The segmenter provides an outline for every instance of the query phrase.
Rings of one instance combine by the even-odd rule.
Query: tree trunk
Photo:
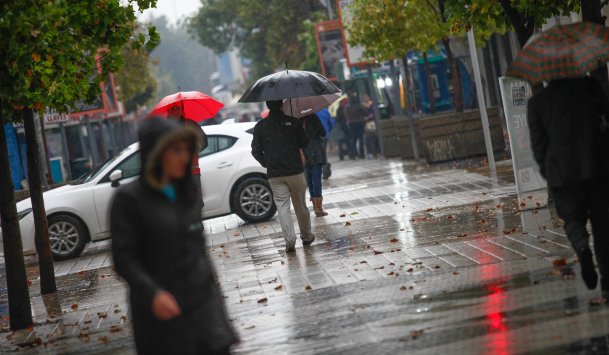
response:
[[[463,94],[462,90],[461,79],[458,62],[454,56],[452,50],[450,46],[450,38],[445,38],[442,40],[447,54],[447,58],[451,71],[453,84],[454,98],[454,107],[457,112],[463,112],[464,108]]]
[[[600,25],[604,25],[604,19],[602,15],[602,9],[600,0],[581,0],[581,9],[583,21],[592,22]],[[603,65],[590,74],[595,77],[602,83],[605,90],[606,90],[609,82],[608,70],[606,65]]]
[[[42,193],[42,182],[39,167],[39,146],[36,137],[34,114],[30,107],[23,110],[23,120],[26,138],[27,151],[28,179],[35,226],[35,243],[39,261],[41,294],[56,293],[56,288],[55,277],[48,230],[48,223]]]
[[[424,64],[426,78],[427,84],[428,82],[427,89],[427,93],[430,107],[429,108],[429,113],[433,113],[432,114],[436,112],[436,106],[434,92],[433,83],[431,77],[431,71],[429,62],[427,52],[423,52]]]
[[[7,285],[8,303],[11,330],[25,329],[33,325],[27,277],[23,253],[23,249],[15,200],[6,138],[4,128],[5,121],[0,114],[0,202],[0,218],[2,226],[2,237],[5,261],[5,273]]]
[[[527,42],[534,32],[535,28],[534,23],[534,19],[530,17],[525,17],[514,8],[511,0],[499,0],[506,14],[514,28],[520,45],[523,48]]]

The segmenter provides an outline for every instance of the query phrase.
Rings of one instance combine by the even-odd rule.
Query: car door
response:
[[[128,157],[118,164],[112,169],[97,183],[93,189],[93,198],[101,233],[98,238],[103,239],[110,231],[110,206],[119,185],[113,187],[109,177],[112,172],[121,169],[123,177],[118,183],[123,184],[133,181],[139,176],[141,169],[140,153],[138,151]]]
[[[199,161],[201,169],[202,189],[203,199],[205,204],[204,209],[204,213],[208,213],[216,210],[222,207],[229,194],[234,175],[238,170],[241,158],[241,152],[235,146],[238,140],[236,137],[225,135],[208,135],[208,147],[201,152]]]

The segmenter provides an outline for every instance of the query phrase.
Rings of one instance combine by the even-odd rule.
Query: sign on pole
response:
[[[350,8],[354,1],[355,0],[337,0],[337,4],[339,16],[339,18],[341,21],[343,29],[343,40],[346,51],[347,62],[349,66],[360,66],[368,64],[368,59],[367,61],[364,55],[365,48],[361,46],[353,46],[349,44],[350,37],[349,32],[344,28],[351,23],[352,17],[352,13]]]
[[[520,79],[509,77],[501,77],[499,81],[505,116],[508,130],[514,171],[520,207],[522,209],[535,208],[547,205],[547,184],[545,180],[541,175],[539,168],[534,158],[532,149],[528,124],[527,111],[527,101],[532,95],[531,87],[529,83]]]
[[[336,20],[332,20],[315,24],[315,32],[317,41],[319,57],[322,70],[322,74],[331,80],[336,80],[338,76],[337,70],[339,61],[345,58],[345,50],[342,38],[342,31],[340,21]]]

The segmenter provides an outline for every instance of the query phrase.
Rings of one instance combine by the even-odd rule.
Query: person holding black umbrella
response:
[[[265,102],[270,111],[267,118],[258,122],[254,129],[254,137],[252,143],[252,155],[261,165],[267,169],[267,177],[272,190],[274,200],[278,210],[279,218],[286,244],[286,253],[295,252],[295,246],[297,239],[291,214],[290,204],[293,204],[299,225],[302,243],[306,247],[311,245],[316,238],[311,231],[311,225],[310,214],[306,204],[306,196],[307,184],[304,174],[304,161],[302,150],[307,147],[309,140],[302,125],[294,117],[288,116],[282,111],[283,101],[279,100]]]
[[[306,196],[307,184],[305,179],[303,166],[305,162],[303,149],[307,147],[309,140],[302,125],[295,117],[287,116],[283,110],[284,100],[290,99],[314,97],[339,93],[341,91],[321,74],[304,71],[287,70],[266,76],[258,80],[246,90],[238,102],[259,102],[266,101],[269,112],[268,118],[258,122],[254,129],[254,136],[252,144],[252,155],[262,166],[267,168],[267,176],[273,192],[273,197],[278,209],[280,222],[286,242],[286,252],[290,253],[295,252],[296,236],[290,210],[290,199],[294,205],[300,229],[303,246],[310,246],[315,238],[311,231],[310,214],[306,205]],[[294,111],[294,103],[290,101],[290,111],[297,113],[304,110]]]

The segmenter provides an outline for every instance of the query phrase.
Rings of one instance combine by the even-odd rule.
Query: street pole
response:
[[[335,1],[333,0],[326,0],[327,8],[328,20],[333,20],[333,10],[332,3]]]
[[[413,154],[415,161],[419,162],[421,157],[420,156],[419,148],[415,128],[415,114],[408,106],[410,102],[410,93],[409,74],[408,61],[407,56],[402,57],[403,71],[403,76],[402,76],[404,92],[405,102],[405,110],[408,115],[410,135],[413,152]]]
[[[496,166],[494,156],[490,127],[482,83],[480,69],[479,65],[474,33],[472,28],[468,33],[468,37],[469,47],[474,75],[477,94],[483,129],[486,150],[489,167],[492,173],[496,172]]]
[[[381,155],[384,157],[384,149],[381,138],[380,125],[380,117],[379,102],[376,88],[376,84],[373,75],[372,66],[368,63],[367,68],[368,79],[371,91],[374,110],[375,123],[376,129],[376,133],[379,147]]]

